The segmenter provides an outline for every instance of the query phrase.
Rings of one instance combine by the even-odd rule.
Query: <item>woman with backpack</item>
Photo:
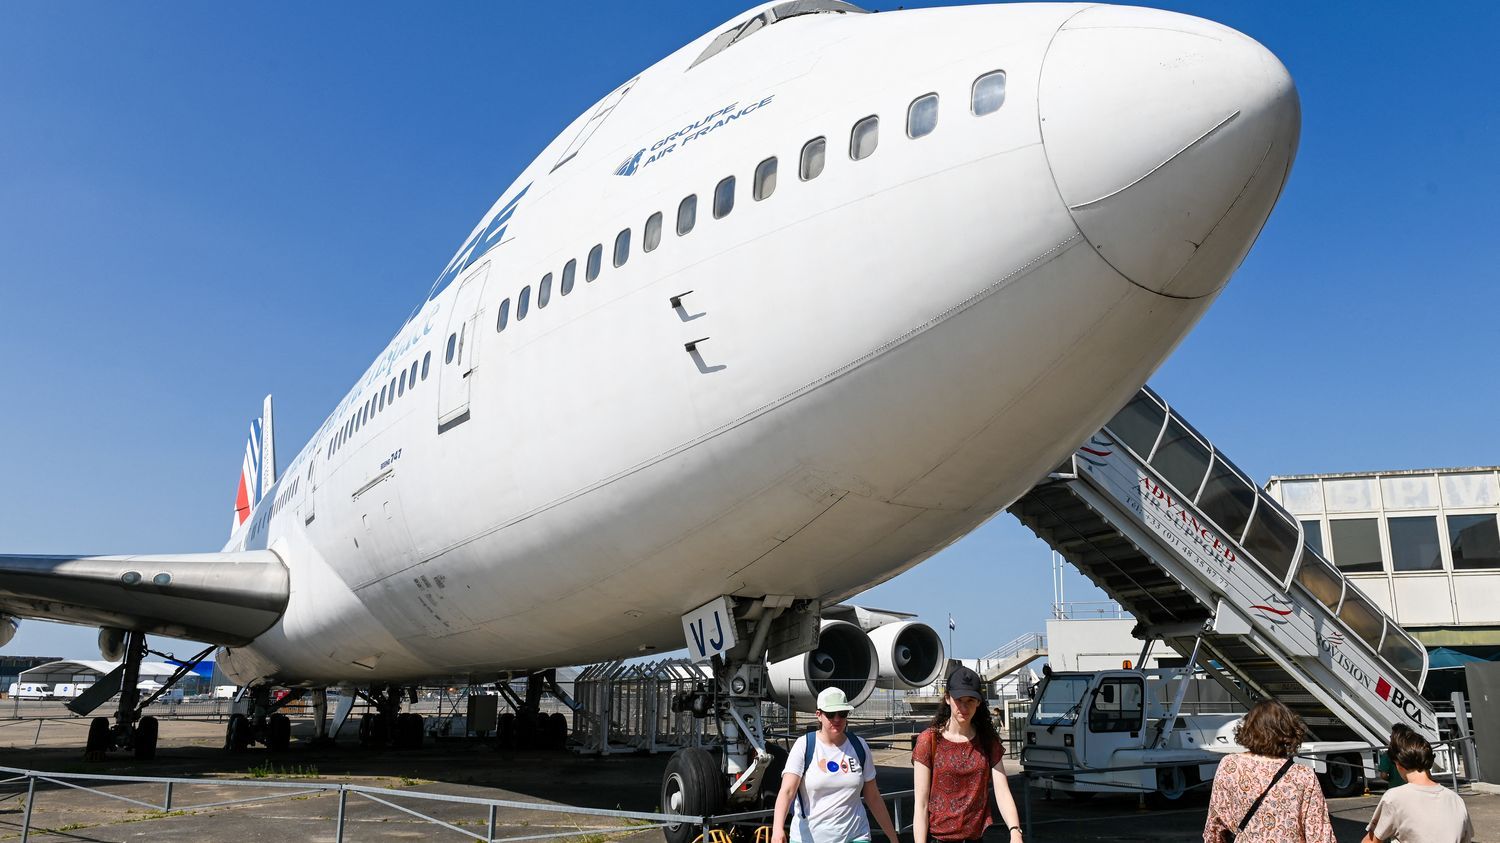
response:
[[[867,742],[847,732],[848,717],[852,707],[842,689],[826,688],[817,697],[818,730],[800,736],[789,750],[774,810],[772,843],[786,843],[788,810],[794,805],[790,838],[793,843],[868,843],[872,838],[865,807],[869,809],[887,839],[894,842],[899,839],[875,780],[876,773]]]
[[[1326,802],[1313,769],[1294,763],[1293,758],[1307,733],[1301,719],[1281,702],[1268,698],[1252,707],[1235,730],[1236,741],[1248,751],[1224,757],[1215,773],[1204,835],[1204,843],[1221,843],[1232,839],[1241,843],[1336,843]]]
[[[1008,830],[1008,841],[1019,843],[1022,839],[1019,817],[1009,786],[1003,760],[1004,750],[985,703],[980,677],[972,669],[958,666],[948,677],[942,706],[929,727],[919,735],[913,752],[914,796],[915,810],[913,830],[915,843],[955,843],[979,840],[993,821],[988,805],[991,788]]]

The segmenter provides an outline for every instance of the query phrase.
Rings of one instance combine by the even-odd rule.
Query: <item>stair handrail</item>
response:
[[[1036,650],[1045,648],[1045,634],[1038,632],[1030,632],[1022,635],[998,648],[980,659],[981,663],[991,661],[1005,659],[1015,656],[1024,650]]]

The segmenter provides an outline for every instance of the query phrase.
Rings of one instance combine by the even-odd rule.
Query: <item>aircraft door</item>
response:
[[[486,263],[462,281],[456,294],[448,325],[448,334],[440,350],[442,364],[440,368],[438,406],[439,433],[469,418],[470,379],[476,363],[480,332],[479,317],[481,300],[490,265]]]

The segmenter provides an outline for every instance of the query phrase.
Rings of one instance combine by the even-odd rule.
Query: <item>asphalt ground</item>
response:
[[[212,720],[164,720],[157,759],[143,763],[118,752],[103,762],[84,762],[81,751],[87,720],[64,719],[0,721],[0,766],[72,774],[182,777],[201,782],[173,787],[173,811],[160,811],[165,789],[161,784],[99,783],[100,791],[135,802],[41,782],[32,800],[32,841],[190,841],[257,840],[334,841],[339,802],[337,792],[291,792],[250,804],[196,808],[206,803],[266,795],[270,791],[227,785],[225,780],[282,781],[309,788],[344,783],[417,794],[443,794],[530,803],[655,812],[667,754],[584,757],[562,752],[501,752],[481,743],[452,740],[429,743],[421,750],[373,752],[347,745],[318,750],[294,743],[292,751],[275,756],[256,749],[237,756],[222,751],[224,723]],[[1170,810],[1148,810],[1131,797],[1100,797],[1082,804],[1062,796],[1050,799],[1035,786],[1029,796],[1032,841],[1141,841],[1180,843],[1201,841],[1207,801],[1205,792]],[[450,830],[362,796],[347,794],[345,841],[464,840],[464,831],[483,836],[489,812],[480,806],[380,797],[427,813],[457,827]],[[660,832],[633,821],[505,807],[496,812],[496,838],[559,835],[585,843],[661,841]],[[872,739],[879,784],[886,793],[910,789],[909,739],[899,736],[887,743]],[[1359,842],[1378,796],[1331,800],[1330,809],[1340,843]],[[1464,792],[1480,843],[1500,843],[1500,795]],[[26,796],[24,781],[0,785],[0,840],[19,839]],[[1013,775],[1012,787],[1019,803],[1028,801],[1021,778]],[[298,721],[293,734],[310,732],[310,722]],[[993,830],[986,840],[1003,843],[1008,837]],[[749,831],[736,839],[752,841]]]

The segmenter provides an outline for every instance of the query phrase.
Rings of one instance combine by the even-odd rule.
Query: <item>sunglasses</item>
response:
[[[830,712],[820,711],[819,713],[830,719],[847,719],[849,712],[845,711]]]

